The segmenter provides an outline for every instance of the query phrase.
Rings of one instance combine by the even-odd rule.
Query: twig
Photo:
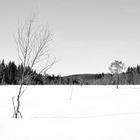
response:
[[[69,100],[72,100],[73,90],[73,85],[72,87],[71,92]]]

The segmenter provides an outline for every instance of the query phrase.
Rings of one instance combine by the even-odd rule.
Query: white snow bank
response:
[[[18,86],[0,86],[0,139],[5,140],[58,140],[58,139],[65,140],[133,140],[140,140],[140,86],[120,86],[118,90],[113,86],[27,86],[27,89],[23,95],[21,99],[21,111],[24,118],[19,120],[11,119],[13,111],[12,100],[12,96],[18,94]]]

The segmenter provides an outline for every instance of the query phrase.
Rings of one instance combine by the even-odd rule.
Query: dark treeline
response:
[[[28,67],[25,68],[24,80],[24,84],[27,85],[114,85],[116,84],[116,80],[114,75],[107,73],[109,74],[103,74],[105,73],[99,74],[83,74],[67,76],[63,77],[59,75],[58,76],[45,74],[40,74]],[[3,85],[16,85],[20,84],[22,74],[23,70],[23,66],[24,65],[20,64],[17,66],[14,62],[10,62],[7,64],[5,64],[4,59],[1,63],[0,61],[0,84]],[[119,74],[119,84],[122,85],[135,85],[140,84],[140,65],[135,66],[137,67],[128,67],[126,71],[126,72]]]
[[[70,78],[62,77],[58,75],[59,76],[50,75],[43,73],[45,74],[40,74],[36,72],[37,71],[31,69],[30,67],[26,67],[25,69],[24,76],[24,84],[27,85],[65,85],[70,84],[72,85],[79,84],[77,79],[75,78]],[[21,77],[23,72],[23,65],[21,64],[17,66],[14,62],[10,62],[7,64],[5,64],[4,59],[1,63],[0,61],[0,85],[19,85],[21,81]]]

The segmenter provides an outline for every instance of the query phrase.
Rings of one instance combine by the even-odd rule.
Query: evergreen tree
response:
[[[17,78],[17,67],[14,62],[9,62],[7,66],[7,72],[8,76],[7,79],[9,84],[17,84],[16,78],[17,80],[16,76]]]
[[[4,80],[5,67],[4,59],[1,64],[0,62],[0,84],[4,84],[5,81]]]

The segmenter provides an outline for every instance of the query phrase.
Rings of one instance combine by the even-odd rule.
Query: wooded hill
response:
[[[24,84],[27,85],[115,85],[116,83],[116,76],[109,73],[93,74],[78,74],[66,76],[62,76],[58,75],[56,76],[54,75],[50,75],[46,73],[42,74],[37,73],[36,71],[31,69],[30,67],[26,67],[25,69],[24,78]],[[21,80],[21,76],[23,71],[23,67],[20,63],[20,65],[16,65],[14,62],[10,62],[7,64],[5,64],[4,59],[1,63],[0,61],[0,84],[3,85],[16,85],[20,84]],[[119,75],[119,84],[122,85],[128,85],[133,84],[131,85],[136,85],[140,84],[140,65],[138,65],[134,67],[129,67],[125,70],[127,71],[120,74]]]

